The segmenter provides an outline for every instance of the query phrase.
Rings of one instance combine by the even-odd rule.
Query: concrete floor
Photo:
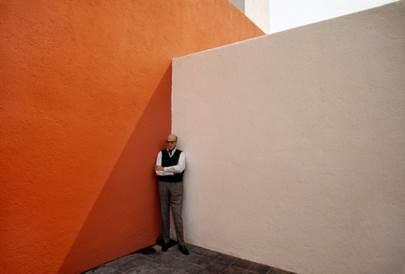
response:
[[[173,246],[166,252],[162,253],[160,247],[157,245],[152,248],[146,249],[142,252],[136,252],[83,273],[88,274],[109,274],[116,273],[121,274],[150,273],[162,274],[169,273],[183,274],[188,273],[192,274],[225,273],[240,273],[253,274],[257,273],[276,274],[292,274],[292,272],[285,271],[249,261],[226,255],[199,247],[191,245],[187,245],[191,255],[185,256],[178,250],[177,245]]]

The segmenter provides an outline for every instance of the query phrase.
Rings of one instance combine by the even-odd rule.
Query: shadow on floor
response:
[[[187,274],[229,273],[264,274],[294,274],[294,273],[278,269],[265,265],[241,259],[209,250],[193,245],[188,245],[191,254],[187,256],[184,255],[178,250],[177,245],[172,246],[167,252],[162,252],[159,244],[152,247],[126,256],[100,266],[96,268],[83,273],[84,274],[111,274],[115,273],[120,274],[152,273],[159,274]]]

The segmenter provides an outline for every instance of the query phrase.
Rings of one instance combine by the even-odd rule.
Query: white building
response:
[[[309,0],[305,1],[299,0],[229,0],[241,10],[255,23],[265,32],[269,34],[329,19],[365,10],[398,1],[399,0],[327,0]]]

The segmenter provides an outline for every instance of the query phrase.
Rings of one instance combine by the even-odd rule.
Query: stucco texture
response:
[[[179,58],[173,60],[173,128],[179,135],[189,160],[185,181],[185,239],[201,246],[299,273],[334,274],[405,273],[405,7],[402,1],[383,7],[352,15]]]
[[[154,243],[160,232],[159,211],[153,169],[155,157],[171,127],[171,58],[193,52],[260,35],[261,31],[226,0],[184,1],[153,0],[93,1],[44,0],[10,1],[0,0],[0,165],[1,177],[0,200],[0,273],[77,273]]]

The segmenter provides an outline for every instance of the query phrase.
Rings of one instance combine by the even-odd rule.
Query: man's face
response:
[[[177,137],[175,136],[169,135],[166,142],[166,147],[168,150],[172,150],[176,147],[177,141]]]

